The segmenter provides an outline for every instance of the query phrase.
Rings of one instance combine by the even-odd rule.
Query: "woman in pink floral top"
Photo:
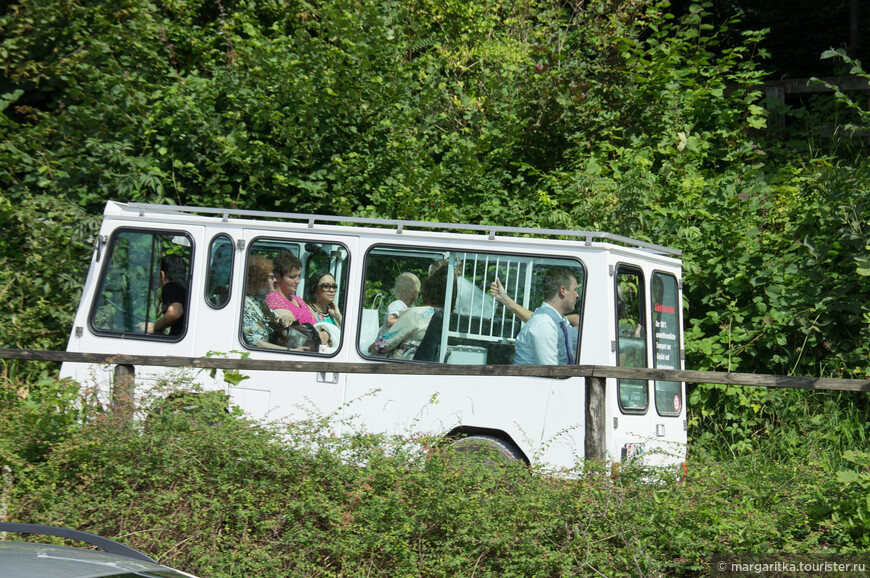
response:
[[[276,278],[276,290],[266,295],[265,302],[282,321],[291,323],[295,321],[314,325],[317,321],[305,301],[295,295],[300,282],[302,264],[296,256],[289,252],[278,254],[274,261],[274,271]],[[321,339],[324,345],[329,342],[329,334],[325,331],[321,331]]]

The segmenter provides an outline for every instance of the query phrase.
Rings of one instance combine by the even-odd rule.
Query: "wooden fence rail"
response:
[[[134,380],[135,366],[158,366],[242,370],[423,375],[463,375],[569,377],[576,376],[585,378],[585,425],[584,454],[586,458],[604,459],[606,455],[606,378],[618,378],[790,388],[850,391],[870,391],[870,380],[857,380],[681,370],[671,370],[590,365],[555,366],[481,365],[456,365],[428,363],[353,363],[322,361],[267,360],[142,356],[7,349],[0,349],[0,359],[36,360],[58,362],[75,362],[114,365],[113,401],[118,411],[131,412],[134,395]]]
[[[572,377],[616,378],[757,386],[765,387],[870,392],[870,380],[783,376],[779,375],[621,367],[592,365],[553,366],[487,365],[458,365],[427,363],[351,363],[319,361],[228,359],[214,357],[202,358],[83,353],[9,349],[0,349],[0,359],[11,359],[90,363],[114,365],[135,365],[246,370],[419,375],[462,375]]]

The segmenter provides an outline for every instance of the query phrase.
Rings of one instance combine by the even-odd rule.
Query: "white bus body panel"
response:
[[[623,263],[641,270],[648,281],[656,270],[681,279],[680,260],[640,249],[610,244],[528,238],[499,238],[445,233],[331,226],[244,219],[224,219],[172,212],[149,214],[130,210],[122,204],[108,203],[100,235],[108,240],[118,228],[182,230],[194,241],[186,334],[177,342],[123,338],[94,334],[88,321],[106,251],[95,251],[67,351],[133,355],[201,357],[218,354],[236,358],[247,351],[251,359],[298,361],[392,363],[371,358],[358,343],[367,250],[379,246],[475,251],[513,255],[541,255],[579,260],[585,268],[585,300],[579,364],[616,365],[614,268]],[[442,435],[458,429],[502,432],[533,462],[557,468],[573,468],[584,455],[585,379],[579,378],[350,374],[256,371],[242,372],[249,377],[233,387],[204,370],[186,370],[186,376],[208,388],[226,391],[234,402],[253,417],[274,420],[292,420],[329,414],[334,432],[367,431],[409,436],[420,433]],[[206,305],[204,268],[211,240],[218,234],[229,236],[234,246],[248,246],[261,237],[341,244],[349,253],[342,344],[334,356],[293,354],[248,348],[241,340],[240,321],[245,291],[246,250],[235,250],[229,301],[219,310]],[[685,385],[679,415],[660,417],[655,408],[654,382],[648,383],[649,405],[644,413],[623,413],[617,402],[617,379],[606,380],[606,447],[609,458],[619,461],[627,444],[642,444],[652,463],[679,463],[685,458]],[[96,382],[107,402],[111,392],[112,366],[65,363],[60,374],[86,384]],[[137,392],[162,376],[178,374],[180,370],[157,367],[136,367]],[[472,363],[478,354],[473,346],[458,350],[457,359]],[[647,336],[647,351],[652,351],[651,336]],[[665,456],[655,454],[655,448],[668,452]]]

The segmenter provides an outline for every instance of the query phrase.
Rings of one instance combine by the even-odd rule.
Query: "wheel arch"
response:
[[[468,425],[462,425],[454,428],[444,435],[446,439],[455,440],[466,437],[477,436],[484,436],[496,438],[505,444],[509,444],[527,465],[531,463],[527,455],[513,439],[509,434],[502,430]]]

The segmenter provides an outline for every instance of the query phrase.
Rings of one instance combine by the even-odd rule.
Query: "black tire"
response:
[[[483,435],[471,435],[457,440],[450,444],[449,450],[460,462],[490,466],[504,466],[516,462],[525,462],[524,457],[518,448],[512,443],[493,436]]]

